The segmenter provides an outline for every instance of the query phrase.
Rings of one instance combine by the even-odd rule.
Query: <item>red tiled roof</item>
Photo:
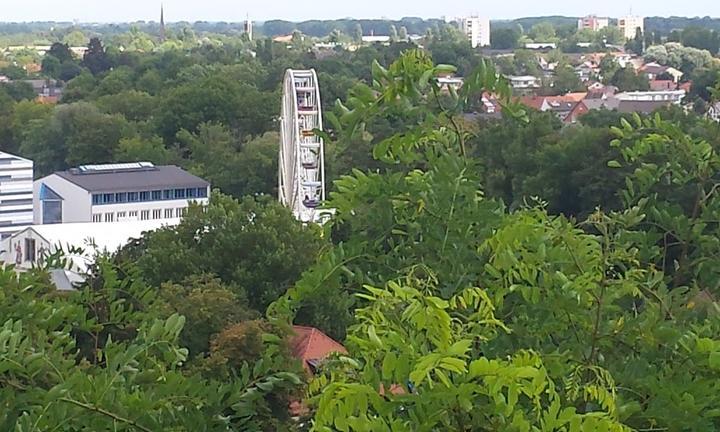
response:
[[[528,107],[533,109],[540,110],[546,98],[547,97],[531,96],[523,96],[518,99],[520,103]]]
[[[587,92],[576,92],[572,93],[568,93],[564,95],[560,96],[549,97],[549,99],[554,100],[560,102],[578,102],[582,100],[587,96]]]
[[[676,90],[676,83],[672,80],[650,80],[650,89],[654,91],[669,90]]]
[[[301,360],[306,371],[311,372],[309,362],[313,360],[321,360],[333,353],[337,353],[348,354],[344,346],[326,335],[316,328],[301,326],[293,326],[293,330],[295,334],[290,341],[290,348],[293,356]]]

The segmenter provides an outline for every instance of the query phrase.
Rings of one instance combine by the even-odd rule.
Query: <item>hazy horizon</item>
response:
[[[459,16],[478,13],[493,20],[500,20],[539,16],[566,16],[573,17],[594,14],[602,16],[617,17],[631,13],[643,16],[720,17],[720,2],[709,3],[703,0],[689,0],[681,4],[642,0],[631,2],[620,0],[611,0],[588,7],[579,2],[564,0],[545,1],[532,4],[514,0],[489,4],[478,7],[476,1],[458,0],[450,7],[444,3],[427,0],[418,0],[414,2],[390,2],[379,0],[370,0],[354,3],[320,0],[312,2],[301,2],[286,0],[274,0],[270,8],[267,3],[255,3],[238,6],[235,0],[205,0],[201,3],[187,0],[164,0],[166,22],[190,21],[212,21],[241,22],[248,16],[254,21],[264,21],[279,19],[298,22],[313,19],[398,19],[404,17],[437,18]],[[145,0],[126,0],[122,2],[113,2],[78,0],[64,0],[59,8],[56,0],[30,0],[23,2],[17,2],[0,13],[0,22],[55,22],[112,23],[159,20],[160,1],[152,2]]]

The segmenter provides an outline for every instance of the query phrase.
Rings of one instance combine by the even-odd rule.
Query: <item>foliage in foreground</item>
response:
[[[3,321],[0,325],[0,430],[25,431],[76,430],[111,431],[219,431],[276,430],[283,427],[287,418],[287,397],[295,391],[300,379],[279,353],[280,347],[276,342],[267,341],[264,356],[251,364],[241,364],[225,379],[216,379],[185,369],[188,351],[176,342],[186,320],[176,313],[169,316],[159,313],[156,290],[143,284],[131,268],[115,268],[102,257],[94,278],[78,291],[71,293],[55,293],[47,273],[41,269],[17,275],[12,268],[0,269],[0,315]],[[129,271],[132,277],[120,278]]]
[[[386,70],[376,65],[373,86],[356,86],[334,122],[340,140],[366,139],[387,169],[371,173],[357,170],[338,181],[329,206],[339,209],[332,231],[337,242],[269,312],[278,321],[293,319],[314,324],[340,337],[347,333],[350,356],[328,364],[324,374],[311,384],[318,430],[619,430],[628,427],[644,430],[712,430],[718,428],[720,357],[717,259],[719,162],[715,139],[696,133],[710,128],[687,129],[659,117],[622,123],[611,131],[617,139],[603,156],[618,185],[615,211],[598,210],[577,221],[548,214],[542,201],[528,201],[508,214],[501,202],[484,197],[478,173],[484,162],[468,156],[467,144],[483,145],[457,118],[473,92],[491,91],[508,100],[502,81],[491,67],[482,64],[457,95],[449,89],[449,101],[442,99],[434,77],[446,68],[433,66],[421,53],[411,52]],[[388,137],[376,141],[364,126],[401,106],[420,120]],[[524,114],[507,102],[503,113],[521,122]]]

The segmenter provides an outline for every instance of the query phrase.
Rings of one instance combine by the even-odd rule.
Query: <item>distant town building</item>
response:
[[[539,42],[537,43],[527,43],[524,45],[526,49],[537,50],[549,50],[558,48],[556,43]]]
[[[0,237],[5,238],[12,234],[25,228],[33,223],[33,161],[0,151]]]
[[[578,20],[578,30],[582,30],[587,29],[594,31],[598,31],[609,26],[609,18],[601,18],[594,15],[589,15]]]
[[[31,85],[36,95],[40,101],[46,101],[57,102],[62,97],[63,87],[61,83],[53,79],[32,79],[23,81]]]
[[[626,16],[618,18],[618,26],[620,30],[626,39],[634,39],[638,28],[642,32],[644,32],[644,18],[639,16]]]
[[[166,31],[164,17],[164,7],[162,3],[161,4],[160,19],[160,23],[159,38],[161,43],[166,41]]]
[[[515,89],[533,89],[541,87],[541,82],[540,78],[533,76],[529,75],[523,76],[518,76],[508,75],[507,78],[510,82],[511,86]]]
[[[631,101],[654,102],[666,102],[674,104],[680,104],[684,98],[686,94],[685,90],[676,90],[647,91],[640,91],[626,92],[615,95],[616,98],[621,101]]]
[[[244,25],[244,32],[248,37],[249,41],[253,39],[253,23],[247,15]]]
[[[682,71],[669,66],[659,64],[655,62],[651,62],[643,65],[639,70],[641,72],[647,75],[649,80],[655,80],[662,76],[670,77],[673,81],[677,83],[682,77],[684,75]]]
[[[717,102],[709,107],[707,114],[708,118],[714,121],[719,122],[720,122],[720,102]]]
[[[126,222],[181,218],[184,214],[191,201],[207,205],[211,185],[206,181],[187,172],[176,166],[156,166],[148,162],[133,163],[98,165],[86,165],[55,173],[34,182],[34,221],[36,225],[87,222]]]
[[[391,40],[390,36],[386,35],[370,35],[368,36],[362,36],[362,42],[365,43],[371,44],[373,43],[388,44],[392,41]]]
[[[458,20],[459,29],[466,35],[473,48],[487,46],[489,46],[491,42],[490,37],[490,20],[487,18],[476,16],[471,16],[469,17],[465,17]]]

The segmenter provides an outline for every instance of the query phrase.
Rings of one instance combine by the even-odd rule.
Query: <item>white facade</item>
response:
[[[598,17],[594,15],[589,15],[578,20],[578,30],[582,30],[587,29],[594,31],[598,31],[609,26],[609,18],[604,18]]]
[[[208,183],[183,171],[176,167],[155,167],[151,164],[146,164],[143,169],[115,169],[111,171],[104,167],[116,167],[124,165],[89,166],[90,172],[82,173],[69,171],[52,174],[34,182],[33,189],[36,198],[33,207],[33,220],[35,225],[78,223],[90,222],[99,223],[148,221],[181,218],[192,201],[206,206],[209,200],[210,188]],[[169,169],[167,174],[161,169]]]
[[[625,16],[618,19],[618,26],[625,38],[626,39],[631,39],[635,38],[638,27],[644,34],[644,18],[637,16]]]
[[[685,96],[686,94],[685,90],[664,90],[662,91],[640,91],[620,93],[615,96],[619,101],[643,101],[647,102],[652,101],[657,102],[666,101],[675,104],[680,104]]]
[[[4,238],[27,227],[33,223],[33,162],[23,158],[6,153],[0,151],[0,237]]]
[[[490,38],[490,20],[487,18],[476,16],[472,16],[459,19],[458,23],[460,29],[467,37],[470,42],[472,47],[475,48],[479,46],[489,46],[491,41]]]
[[[13,264],[17,270],[24,270],[43,265],[48,256],[59,252],[62,256],[68,260],[69,266],[66,270],[79,274],[85,273],[89,265],[94,262],[96,253],[113,253],[127,244],[132,239],[140,238],[144,232],[151,231],[167,226],[175,226],[180,223],[180,219],[175,218],[163,220],[154,220],[139,222],[109,223],[86,223],[43,225],[35,225],[16,233],[0,242],[0,261],[6,264]]]
[[[507,78],[510,82],[511,86],[515,89],[523,89],[538,88],[542,85],[540,78],[533,76],[528,75],[526,76],[507,76]]]

